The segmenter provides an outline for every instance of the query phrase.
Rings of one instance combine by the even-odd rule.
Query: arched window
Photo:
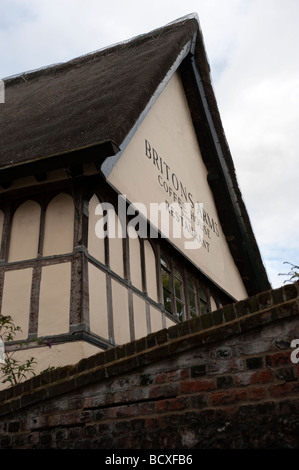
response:
[[[184,320],[184,312],[185,308],[183,282],[182,276],[178,268],[176,267],[171,268],[170,264],[164,255],[161,255],[160,259],[161,267],[162,290],[163,294],[163,303],[166,311],[170,313],[180,321]]]
[[[187,281],[188,303],[189,301],[189,314],[190,318],[193,318],[197,316],[196,301],[196,292],[193,281],[192,282],[191,278],[188,278]]]
[[[174,267],[173,271],[174,293],[175,315],[176,316],[178,320],[182,321],[184,318],[184,307],[183,286],[183,282],[181,274],[179,270],[175,267]]]
[[[204,314],[208,312],[208,305],[207,298],[205,293],[201,287],[199,287],[198,292],[199,300],[200,314]]]
[[[161,276],[162,280],[163,298],[164,307],[168,312],[173,313],[172,296],[173,292],[172,288],[171,275],[169,264],[164,256],[161,256]]]

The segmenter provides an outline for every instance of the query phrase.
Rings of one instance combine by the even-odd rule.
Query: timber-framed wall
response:
[[[206,312],[231,302],[231,297],[219,289],[182,256],[164,239],[133,239],[126,237],[113,240],[106,238],[100,241],[95,234],[96,223],[100,219],[95,214],[96,205],[103,202],[113,205],[117,217],[117,196],[99,175],[85,174],[81,173],[74,176],[61,173],[60,180],[13,190],[8,200],[6,192],[0,194],[1,236],[0,271],[0,309],[2,315],[11,315],[15,324],[21,326],[22,332],[18,339],[30,341],[35,338],[43,338],[53,346],[80,341],[86,342],[93,349],[85,355],[95,354],[96,348],[104,350],[109,347],[135,340],[176,323],[179,319],[164,308],[163,300],[160,258],[162,252],[180,269],[182,276],[183,321],[190,316],[190,308],[187,287],[187,277],[193,278],[195,286],[202,286],[205,290]],[[61,353],[55,366],[74,362],[71,355],[69,361],[62,362]],[[199,294],[196,289],[197,306],[196,315],[200,314]],[[116,304],[118,298],[124,299],[121,305]],[[43,364],[42,370],[50,364]]]

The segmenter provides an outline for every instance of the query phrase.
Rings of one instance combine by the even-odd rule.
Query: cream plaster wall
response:
[[[104,238],[101,238],[96,235],[96,224],[99,218],[96,214],[96,209],[100,202],[95,194],[91,199],[89,203],[89,213],[88,236],[88,250],[91,256],[92,256],[98,260],[105,265],[105,243]]]
[[[139,127],[109,176],[108,181],[132,203],[136,202],[145,204],[144,215],[150,218],[150,211],[151,203],[159,204],[165,202],[172,204],[180,200],[181,204],[190,202],[203,204],[204,211],[214,222],[214,230],[204,222],[205,231],[202,246],[195,249],[186,248],[185,243],[191,240],[183,236],[174,239],[172,230],[173,222],[177,218],[169,215],[167,211],[163,212],[162,222],[159,227],[183,253],[209,277],[231,295],[237,299],[248,297],[242,281],[230,252],[220,225],[215,204],[211,190],[207,182],[207,170],[202,159],[188,106],[179,74],[176,72]],[[192,225],[200,235],[199,227],[192,220]],[[146,151],[146,140],[149,144],[151,151]],[[170,233],[167,233],[167,221],[169,219]],[[196,212],[188,215],[194,219]],[[186,189],[186,195],[182,189]]]
[[[146,307],[145,300],[139,296],[135,294],[133,294],[133,302],[134,320],[134,324],[135,340],[139,339],[148,335],[147,327],[146,312]]]
[[[114,337],[116,344],[124,344],[131,341],[130,334],[130,329],[128,299],[128,292],[127,288],[123,286],[119,283],[112,279],[112,295],[113,317],[114,333]]]
[[[92,333],[99,335],[104,338],[108,340],[109,338],[108,326],[107,307],[106,275],[105,273],[90,263],[89,262],[88,269],[89,291],[89,302],[90,324],[90,329]]]
[[[116,213],[114,215],[113,211],[109,211],[114,219],[113,223],[115,228],[115,236],[109,236],[109,265],[112,271],[113,271],[121,277],[124,278],[123,252],[123,239],[120,237],[118,235],[119,219]]]
[[[5,273],[3,294],[1,314],[5,316],[11,316],[15,325],[21,327],[22,332],[18,332],[15,339],[26,339],[28,336],[28,332],[30,308],[31,287],[32,281],[32,268],[26,268],[12,271],[8,271]]]
[[[162,317],[162,312],[151,305],[150,308],[150,316],[151,332],[155,332],[160,330],[163,328]]]
[[[44,242],[43,251],[44,256],[54,255],[58,254],[69,253],[73,251],[74,223],[74,206],[72,198],[67,194],[61,193],[51,200],[46,210]]]
[[[36,202],[29,200],[21,205],[16,211],[13,217],[10,240],[10,243],[8,261],[10,262],[28,259],[36,258],[38,251],[38,247],[40,223],[41,208]]]
[[[213,311],[217,309],[217,305],[215,300],[212,296],[210,297],[211,311]]]
[[[106,209],[102,209],[97,210],[97,206],[101,203],[95,195],[91,199],[89,205],[89,219],[88,242],[88,250],[90,254],[105,265],[105,238],[108,239],[109,249],[109,265],[112,271],[113,271],[121,277],[124,278],[123,259],[123,241],[121,234],[119,219],[114,209],[109,209],[106,213]]]
[[[131,234],[129,237],[129,244],[130,266],[130,276],[132,284],[138,289],[142,292],[142,279],[141,262],[140,247],[140,243],[139,238],[132,238],[132,234],[134,231],[130,226],[129,230],[129,234]]]
[[[149,297],[157,302],[158,300],[157,285],[156,262],[155,255],[150,243],[148,240],[144,240],[145,263],[146,276],[146,280],[147,292]]]
[[[168,328],[176,324],[177,324],[177,323],[173,321],[168,317],[166,315],[166,328]]]
[[[38,336],[55,335],[69,332],[70,297],[71,271],[71,263],[67,262],[64,263],[46,266],[42,268],[41,284],[40,289],[39,315],[38,322]]]

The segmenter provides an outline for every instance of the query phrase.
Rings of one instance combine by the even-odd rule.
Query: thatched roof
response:
[[[198,26],[195,19],[164,28],[154,33],[138,37],[130,41],[76,59],[63,64],[27,73],[5,80],[6,104],[1,108],[0,123],[1,134],[0,167],[34,160],[111,140],[120,145],[146,105],[149,100],[175,60],[178,52],[190,39]]]
[[[189,15],[166,26],[123,43],[84,56],[65,63],[22,74],[5,80],[6,103],[0,107],[0,184],[14,177],[19,177],[29,173],[36,174],[44,164],[49,169],[60,166],[60,155],[65,157],[69,166],[77,163],[83,158],[95,158],[90,149],[102,149],[102,161],[108,156],[118,152],[146,110],[170,75],[170,71],[179,68],[202,154],[209,173],[208,180],[213,192],[220,220],[233,256],[250,295],[270,287],[236,178],[233,162],[225,136],[210,78],[210,69],[198,20],[196,15]],[[84,148],[90,151],[81,152]]]

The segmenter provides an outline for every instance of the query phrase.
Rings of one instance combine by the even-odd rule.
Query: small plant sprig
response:
[[[11,386],[16,385],[31,375],[36,375],[33,366],[37,363],[34,357],[29,358],[23,362],[15,359],[14,354],[23,347],[29,345],[29,341],[17,343],[16,348],[6,351],[5,344],[15,341],[17,333],[22,331],[20,326],[16,326],[10,316],[0,316],[0,374],[2,374],[2,383],[9,383]],[[50,347],[51,347],[50,343],[44,343],[43,341],[31,340],[31,341],[36,341],[40,344],[45,344]],[[52,366],[42,372],[44,372],[54,368]]]
[[[289,276],[289,279],[285,280],[284,283],[289,282],[294,282],[299,279],[299,266],[286,261],[282,264],[287,264],[291,266],[291,268],[289,272],[287,273],[280,273],[277,275],[284,276]]]

